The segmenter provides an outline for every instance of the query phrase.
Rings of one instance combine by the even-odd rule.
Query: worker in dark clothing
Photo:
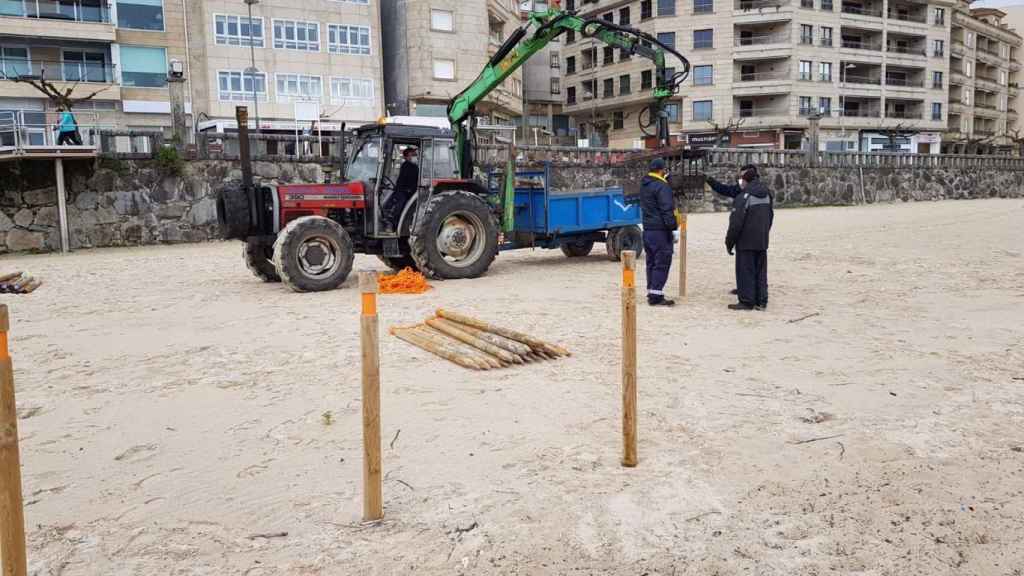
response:
[[[773,197],[769,189],[760,179],[756,166],[747,164],[741,170],[737,186],[729,186],[709,177],[708,182],[717,193],[734,198],[725,244],[730,256],[735,252],[738,303],[730,305],[731,310],[765,310],[768,302],[767,271],[767,253],[770,231],[773,221]]]
[[[677,228],[672,191],[666,180],[666,162],[661,159],[656,159],[651,162],[648,174],[642,179],[640,196],[643,221],[643,233],[644,249],[647,255],[646,271],[647,275],[647,295],[649,306],[673,306],[675,301],[665,298],[664,287],[667,281],[672,261],[673,251],[673,233]]]
[[[402,152],[403,160],[395,186],[395,190],[389,198],[384,208],[385,217],[392,231],[397,230],[398,222],[407,203],[416,192],[419,180],[419,168],[414,159],[417,155],[417,150],[412,147],[407,147]]]

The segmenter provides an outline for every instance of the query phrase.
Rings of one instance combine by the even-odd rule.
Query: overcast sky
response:
[[[980,0],[971,4],[971,7],[994,7],[1017,6],[1024,6],[1024,0]]]

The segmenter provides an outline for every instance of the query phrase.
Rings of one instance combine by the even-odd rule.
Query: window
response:
[[[374,85],[373,80],[368,79],[341,77],[331,78],[331,98],[333,103],[338,104],[343,104],[354,101],[366,103],[371,103],[374,98]]]
[[[567,88],[567,95],[566,102],[571,105],[576,103],[576,88],[571,86]]]
[[[967,32],[966,35],[966,46],[968,47],[972,47],[974,46],[975,36],[973,32]]]
[[[622,48],[619,52],[619,58],[620,62],[624,62],[630,60],[631,54],[628,49]]]
[[[455,65],[455,61],[447,59],[435,59],[433,62],[433,78],[441,80],[456,80]]]
[[[274,32],[274,48],[316,52],[320,51],[319,24],[315,22],[309,22],[286,20],[273,20]]]
[[[631,78],[629,74],[619,75],[619,95],[627,95],[631,94]]]
[[[615,96],[614,91],[614,79],[610,78],[603,81],[603,98],[612,98]]]
[[[32,74],[32,67],[29,58],[28,48],[22,47],[17,47],[5,46],[0,48],[0,65],[4,78],[10,78],[19,76]]]
[[[819,97],[819,113],[823,116],[831,116],[831,97]]]
[[[971,92],[968,90],[964,90],[962,93],[962,103],[966,105],[970,105],[971,103]]]
[[[801,0],[801,8],[812,9],[814,8],[814,0]]]
[[[437,31],[450,32],[454,32],[454,16],[452,11],[436,9],[431,9],[431,29]]]
[[[644,90],[651,89],[653,86],[653,74],[651,70],[646,70],[641,72],[641,89]]]
[[[693,8],[694,14],[709,14],[714,12],[714,0],[693,0]]]
[[[808,116],[812,115],[814,111],[813,108],[812,97],[802,96],[799,99],[800,106],[799,109],[799,114],[802,116]]]
[[[624,26],[630,24],[630,9],[628,6],[620,9],[619,12],[619,24]]]
[[[658,0],[658,16],[674,16],[676,13],[676,0]]]
[[[801,80],[808,81],[812,80],[812,61],[799,61],[799,79]]]
[[[714,75],[713,70],[713,66],[709,65],[701,65],[693,68],[693,72],[694,84],[698,86],[709,85],[713,85]]]
[[[820,40],[821,46],[829,47],[833,46],[833,29],[830,27],[820,27],[821,42]]]
[[[583,92],[583,100],[588,101],[594,99],[596,96],[597,80],[585,80],[581,85]]]
[[[713,101],[709,100],[702,101],[693,101],[693,121],[710,121],[713,117]]]
[[[573,30],[567,30],[565,35],[566,39],[566,43],[567,45],[572,44],[575,42],[575,31]]]
[[[943,89],[943,72],[939,71],[933,71],[933,89]]]
[[[832,63],[828,62],[819,62],[819,81],[824,82],[832,82]]]
[[[566,8],[564,8],[568,11],[574,11],[575,9],[575,0],[566,0]]]
[[[500,46],[504,41],[504,23],[499,21],[489,21],[489,39],[490,43]]]
[[[963,71],[965,76],[970,77],[972,76],[972,62],[968,60],[963,60]]]
[[[575,60],[575,56],[568,56],[566,59],[566,74],[574,74],[576,71]]]
[[[709,49],[713,48],[713,29],[694,30],[694,49]]]
[[[821,10],[830,12],[834,10],[833,5],[833,1],[831,0],[821,0]]]
[[[166,48],[159,48],[128,46],[120,46],[120,57],[121,81],[123,86],[154,88],[161,88],[167,85],[167,68]]]
[[[164,30],[163,0],[117,0],[117,14],[118,26],[122,28],[145,30],[155,30],[160,31]]]
[[[215,42],[219,45],[242,46],[246,47],[250,46],[250,39],[253,46],[262,48],[264,45],[263,22],[262,18],[254,18],[250,21],[248,17],[225,15],[215,15]]]
[[[601,19],[607,22],[611,22],[614,23],[614,13],[612,12],[607,12],[607,13],[602,14]]]
[[[552,95],[558,95],[561,93],[560,78],[554,77],[550,79],[550,91]]]
[[[674,32],[661,32],[657,34],[657,38],[659,42],[674,49],[675,47],[675,39],[676,37]]]
[[[106,83],[112,80],[107,74],[106,55],[102,52],[88,52],[76,50],[65,50],[62,55],[62,67],[63,81]],[[10,48],[3,48],[5,62],[7,53]]]
[[[276,74],[276,94],[278,102],[305,101],[319,101],[322,97],[322,88],[321,77],[315,76],[292,74]]]
[[[935,39],[933,42],[933,55],[936,57],[944,57],[944,40],[939,39]]]
[[[351,26],[328,24],[329,43],[328,52],[335,54],[343,54],[366,55],[370,55],[370,28],[363,26]]]
[[[801,25],[801,44],[805,44],[809,45],[813,44],[813,25]]]
[[[263,101],[267,100],[266,77],[265,73],[250,73],[239,71],[218,71],[218,96],[220,101],[228,102],[235,101],[252,101],[254,96]]]
[[[1004,87],[1007,83],[1007,75],[1006,71],[1000,69],[999,74],[999,84]]]
[[[942,121],[942,104],[937,102],[932,104],[932,121]]]
[[[653,17],[652,2],[651,0],[643,0],[641,3],[641,20],[645,20]]]
[[[624,129],[624,115],[623,111],[614,111],[613,114],[613,123],[612,128],[618,130]]]
[[[680,105],[676,103],[672,103],[670,104],[666,104],[665,109],[669,122],[678,123],[680,120]]]
[[[550,52],[550,67],[553,69],[560,69],[560,56],[558,52]]]
[[[933,8],[933,21],[936,26],[944,26],[945,20],[945,8]]]

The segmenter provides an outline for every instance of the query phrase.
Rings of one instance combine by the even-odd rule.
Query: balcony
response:
[[[851,109],[840,110],[840,116],[847,118],[880,118],[881,116],[880,110],[876,109],[872,110]]]
[[[0,83],[0,96],[7,97],[38,98],[42,95],[28,83],[13,81],[20,78],[30,80],[42,78],[52,82],[57,89],[63,92],[71,88],[71,98],[84,98],[95,93],[96,100],[120,100],[120,87],[116,83],[115,67],[101,62],[56,62],[40,60],[20,60],[7,58],[0,66],[0,81],[9,81]]]
[[[919,120],[923,118],[922,110],[892,109],[887,109],[885,115],[886,118],[896,119]]]
[[[766,19],[773,20],[788,20],[792,18],[794,9],[792,0],[734,0],[734,18],[739,18],[738,23],[762,22]]]
[[[787,72],[779,71],[760,71],[750,72],[734,71],[734,82],[732,90],[735,95],[752,96],[767,94],[779,94],[791,92],[792,79]]]
[[[976,77],[976,87],[992,93],[1002,92],[1005,88],[999,84],[995,78],[981,76]]]
[[[1010,60],[1010,69],[1014,71],[1018,71],[1021,70],[1021,64],[1016,58]]]
[[[979,49],[976,53],[978,61],[983,62],[992,66],[998,67],[1006,63],[1006,59],[1002,58],[999,54]]]
[[[776,44],[787,44],[791,41],[787,34],[777,33],[772,34],[756,34],[745,36],[736,37],[733,44],[737,47],[750,47],[759,49],[764,46]]]
[[[917,47],[901,46],[894,44],[887,45],[886,51],[889,53],[904,55],[927,57],[927,49],[922,47]]]
[[[881,8],[876,8],[868,6],[861,6],[854,4],[848,4],[844,2],[841,11],[845,15],[858,16],[872,18],[881,18],[883,14]]]
[[[846,75],[841,81],[841,83],[847,84],[871,86],[880,86],[882,82],[880,77],[859,76],[851,75]]]
[[[963,58],[966,48],[962,41],[957,40],[953,40],[950,45],[950,49],[951,55]]]
[[[882,43],[879,41],[861,40],[843,39],[840,46],[845,49],[878,52],[882,52]]]
[[[785,117],[789,114],[786,109],[779,106],[737,106],[734,110],[734,115],[740,118],[762,118]]]
[[[925,13],[920,13],[915,14],[890,10],[888,13],[888,18],[892,20],[897,20],[897,21],[914,23],[925,24],[927,23],[927,17]]]
[[[26,37],[44,39],[84,40],[104,42],[115,42],[115,29],[105,2],[101,3],[97,0],[84,0],[78,3],[62,2],[0,2],[0,36],[11,37]]]
[[[917,79],[913,79],[898,77],[886,77],[885,84],[887,86],[905,88],[924,88],[924,78]]]

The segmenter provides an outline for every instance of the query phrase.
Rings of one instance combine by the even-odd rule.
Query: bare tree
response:
[[[1020,129],[1014,129],[1012,130],[1007,130],[1007,132],[1003,134],[1003,137],[1013,143],[1017,148],[1017,155],[1024,157],[1024,136]]]
[[[80,80],[74,82],[63,88],[58,86],[52,81],[46,78],[45,66],[41,65],[38,75],[7,74],[7,69],[0,69],[0,78],[14,82],[28,84],[41,93],[56,107],[71,111],[79,103],[91,100],[109,88],[109,86],[105,86],[83,97],[73,97],[72,95],[80,82]]]
[[[725,125],[720,125],[716,122],[711,122],[712,131],[716,136],[716,142],[715,147],[720,148],[729,146],[730,135],[738,131],[745,121],[745,118],[732,118],[730,117]]]
[[[885,151],[899,152],[899,146],[896,140],[909,138],[919,133],[919,130],[910,127],[901,122],[893,126],[882,125],[877,131],[886,136],[887,140],[885,147]]]
[[[966,136],[956,141],[956,143],[964,147],[964,154],[978,154],[980,147],[989,143],[995,139],[995,134],[986,136],[976,137]]]

